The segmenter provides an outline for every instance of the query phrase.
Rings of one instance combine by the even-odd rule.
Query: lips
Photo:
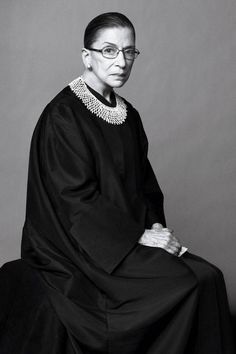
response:
[[[126,75],[126,73],[117,73],[113,74],[110,75],[114,76],[125,77]]]

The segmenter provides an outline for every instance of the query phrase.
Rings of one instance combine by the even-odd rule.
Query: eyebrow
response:
[[[103,44],[108,44],[116,47],[118,46],[114,43],[110,42],[103,42]],[[124,48],[124,49],[131,48],[135,48],[135,46],[134,45],[130,45],[125,47]]]

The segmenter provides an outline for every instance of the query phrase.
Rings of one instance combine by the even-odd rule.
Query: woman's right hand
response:
[[[146,229],[145,231],[141,237],[138,242],[143,245],[145,246],[154,247],[159,247],[164,249],[168,252],[175,255],[178,255],[181,249],[181,245],[178,239],[173,235],[173,231],[167,228],[162,228],[164,227],[160,224],[156,223],[157,224],[154,224],[152,229]]]

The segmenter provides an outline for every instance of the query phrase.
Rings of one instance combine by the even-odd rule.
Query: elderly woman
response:
[[[24,339],[11,340],[14,330],[8,328],[3,353],[55,353],[167,354],[233,354],[229,309],[223,275],[218,268],[201,258],[188,252],[167,227],[163,207],[163,195],[147,156],[148,142],[138,111],[113,90],[122,87],[129,78],[135,60],[139,53],[135,46],[135,30],[128,18],[120,13],[106,13],[98,16],[89,23],[85,31],[82,57],[85,68],[84,72],[67,86],[46,106],[35,128],[31,144],[29,167],[26,218],[23,230],[22,251],[25,273],[21,285],[37,298],[37,306],[29,306],[28,330],[23,325],[20,334],[24,333]],[[32,289],[32,283],[36,286],[40,301]]]

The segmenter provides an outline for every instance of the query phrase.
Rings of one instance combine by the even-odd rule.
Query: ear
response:
[[[81,52],[82,54],[82,59],[85,67],[89,66],[87,65],[90,64],[90,53],[86,48],[82,48]]]

